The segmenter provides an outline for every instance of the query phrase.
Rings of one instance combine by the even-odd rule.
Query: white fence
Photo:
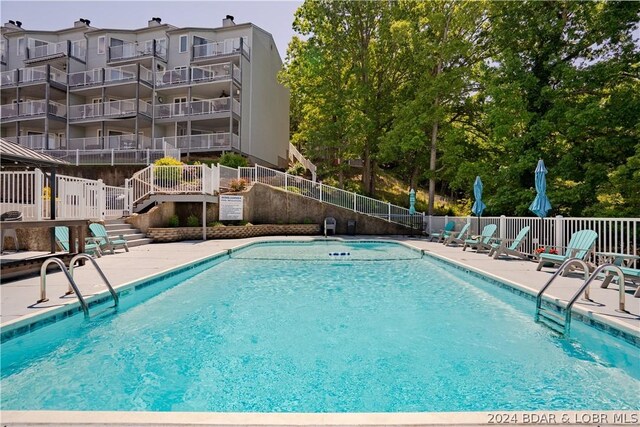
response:
[[[312,181],[316,182],[316,177],[317,167],[313,163],[303,156],[297,148],[293,144],[289,143],[289,159],[292,160],[294,159],[303,165],[306,169],[310,171],[312,175]]]
[[[408,209],[341,189],[264,167],[257,165],[253,168],[239,168],[239,177],[250,182],[258,182],[280,188],[307,197],[367,215],[383,219],[390,222],[408,226],[417,226],[421,227],[424,214],[420,212],[410,215]]]
[[[486,225],[491,223],[497,225],[496,237],[504,239],[513,239],[523,227],[530,226],[530,231],[524,240],[521,249],[524,253],[532,253],[541,246],[556,248],[560,254],[569,242],[572,235],[578,231],[588,229],[598,233],[594,252],[609,252],[635,255],[640,254],[640,218],[599,218],[565,217],[559,216],[543,219],[535,217],[508,217],[504,216],[496,217],[469,217],[427,216],[425,222],[427,232],[439,232],[448,221],[454,221],[456,225],[455,230],[459,230],[467,221],[471,224],[470,232],[475,235]]]
[[[123,216],[128,208],[129,202],[128,197],[124,188],[106,186],[101,180],[92,180],[62,175],[55,175],[55,194],[52,194],[51,176],[44,174],[41,170],[37,169],[33,171],[6,171],[0,172],[0,210],[4,212],[13,210],[22,212],[24,220],[39,220],[51,218],[52,197],[55,205],[55,218],[60,219],[87,219],[98,220]]]

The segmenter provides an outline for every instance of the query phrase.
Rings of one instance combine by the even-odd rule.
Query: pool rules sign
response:
[[[219,218],[221,221],[228,220],[243,220],[243,196],[233,195],[223,195],[218,196],[220,197]]]

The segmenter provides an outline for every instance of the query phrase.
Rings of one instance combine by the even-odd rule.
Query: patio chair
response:
[[[455,227],[455,222],[453,221],[449,221],[445,226],[445,227],[438,232],[434,233],[431,233],[429,237],[429,241],[433,241],[435,237],[437,242],[441,242],[445,239],[451,235]]]
[[[620,269],[624,275],[625,281],[629,280],[628,281],[636,283],[640,285],[640,269],[635,269],[635,268],[619,266]],[[601,287],[606,288],[611,282],[616,275],[610,273],[605,277]],[[639,285],[635,291],[633,296],[640,299],[640,287]],[[618,286],[624,286],[624,283],[619,283]]]
[[[119,235],[117,239],[109,236],[105,228],[102,224],[96,223],[91,223],[89,227],[93,235],[96,237],[97,241],[100,245],[101,250],[109,250],[113,254],[115,254],[115,249],[120,248],[124,248],[126,252],[129,252],[127,241],[125,240],[123,235]]]
[[[332,231],[335,236],[336,230],[336,222],[335,218],[331,217],[327,217],[324,221],[324,230],[325,238],[327,235],[328,230],[332,230]]]
[[[76,251],[76,247],[75,245],[72,252],[69,241],[69,231],[68,227],[64,226],[56,226],[55,229],[55,238],[56,242],[60,248],[64,251],[71,253]],[[102,254],[99,243],[92,237],[86,237],[85,240],[85,253],[99,257],[101,257]],[[77,244],[77,242],[73,242]]]
[[[541,253],[539,256],[539,263],[537,267],[537,271],[540,271],[545,264],[548,263],[555,265],[559,265],[569,258],[576,258],[584,261],[592,250],[598,235],[594,230],[581,230],[572,235],[564,255],[558,255],[547,253]]]
[[[465,239],[465,237],[470,227],[470,223],[466,223],[460,231],[457,236],[455,236],[451,235],[444,240],[443,244],[447,246],[451,244],[463,244]]]
[[[530,225],[522,228],[513,240],[503,239],[496,243],[490,243],[488,249],[490,250],[488,255],[493,257],[498,260],[500,256],[517,257],[525,260],[529,259],[528,254],[519,251],[519,248],[530,230]],[[508,242],[512,243],[507,246]]]
[[[497,224],[487,224],[483,229],[481,235],[474,238],[464,240],[463,250],[464,252],[468,246],[475,249],[479,252],[481,245],[488,246],[489,242],[492,240],[497,228]]]

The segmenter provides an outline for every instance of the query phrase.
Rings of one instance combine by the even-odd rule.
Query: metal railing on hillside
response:
[[[239,168],[239,177],[250,182],[258,182],[280,188],[286,191],[294,193],[356,212],[406,226],[421,226],[424,214],[420,212],[410,215],[408,209],[358,194],[282,172],[257,165],[253,168]]]

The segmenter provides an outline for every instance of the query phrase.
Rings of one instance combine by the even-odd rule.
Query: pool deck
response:
[[[284,236],[269,237],[226,240],[190,241],[160,244],[152,244],[131,248],[129,254],[121,250],[114,255],[107,255],[95,260],[115,287],[221,252],[257,241],[274,240],[310,241],[314,237]],[[343,239],[390,240],[401,242],[422,250],[434,256],[456,264],[464,269],[477,272],[509,284],[527,293],[535,293],[543,286],[555,269],[544,268],[541,272],[536,271],[537,263],[520,260],[494,260],[483,253],[479,254],[473,251],[464,251],[459,247],[449,247],[420,238],[396,236],[373,236],[339,237]],[[38,304],[40,281],[39,277],[32,277],[0,285],[0,322],[3,328],[15,323],[20,323],[47,310],[78,301],[74,296],[64,296],[68,284],[62,272],[54,271],[47,276],[47,294],[49,301]],[[600,288],[601,281],[595,281],[591,286],[591,302],[579,298],[574,307],[575,312],[596,318],[640,338],[640,298],[633,298],[633,287],[627,287],[625,312],[618,311],[618,285],[612,284],[606,289]],[[106,288],[93,268],[88,265],[77,269],[74,275],[83,295],[87,296],[104,292]],[[559,277],[549,289],[548,294],[551,299],[567,301],[584,280],[577,275],[572,277]]]

